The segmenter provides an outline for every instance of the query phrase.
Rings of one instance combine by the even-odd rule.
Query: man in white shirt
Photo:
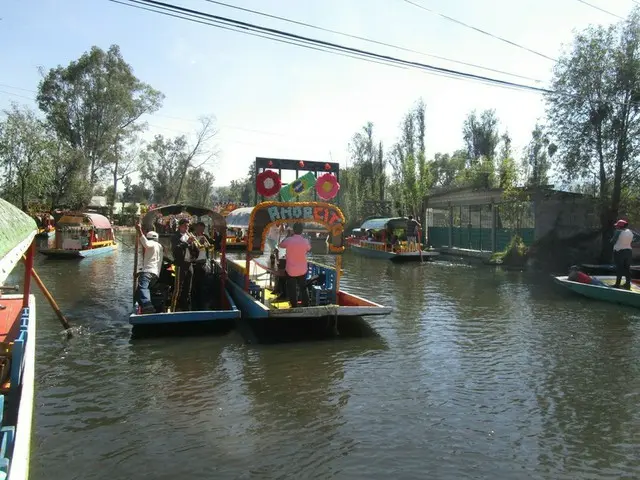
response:
[[[139,222],[136,227],[140,236],[140,242],[144,248],[143,260],[138,273],[138,283],[136,295],[143,314],[151,313],[155,313],[155,308],[151,302],[150,289],[158,280],[161,270],[163,258],[163,247],[158,241],[158,233],[154,231],[148,231],[145,237]]]
[[[616,222],[615,227],[617,231],[613,238],[614,243],[613,252],[614,262],[616,269],[616,282],[613,288],[620,288],[621,278],[625,276],[626,283],[622,288],[629,290],[631,285],[631,271],[632,249],[633,233],[628,227],[628,221],[620,219]]]

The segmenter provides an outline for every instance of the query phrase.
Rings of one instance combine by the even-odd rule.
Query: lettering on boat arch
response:
[[[262,251],[268,231],[273,225],[292,224],[296,222],[320,224],[326,228],[329,236],[329,253],[337,254],[344,252],[344,229],[345,219],[343,214],[337,206],[322,202],[262,202],[253,209],[250,218],[248,236],[248,250],[254,252]]]

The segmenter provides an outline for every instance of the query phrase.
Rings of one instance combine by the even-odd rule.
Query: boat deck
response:
[[[264,289],[264,295],[265,305],[270,308],[278,310],[290,309],[291,307],[290,302],[286,299],[278,300],[279,295],[273,292],[274,286],[274,281],[272,281],[272,272],[254,260],[250,261],[250,280],[260,287]],[[227,259],[228,262],[233,263],[238,267],[244,271],[246,266],[246,260],[242,259]]]
[[[20,322],[17,321],[21,314],[23,306],[23,298],[6,298],[0,297],[0,305],[7,307],[0,310],[0,342],[9,342],[17,337],[20,327]]]

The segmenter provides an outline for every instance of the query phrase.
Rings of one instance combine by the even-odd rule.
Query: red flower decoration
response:
[[[256,180],[257,184],[257,192],[262,196],[267,198],[275,196],[280,191],[281,187],[281,180],[277,172],[270,170],[265,170],[258,175]]]
[[[300,168],[303,168],[304,166],[304,161],[299,161],[298,164]]]
[[[328,163],[326,163],[324,167],[325,170],[327,171],[331,170],[331,165]]]
[[[273,167],[273,161],[269,160],[268,165],[269,167]]]
[[[329,200],[335,197],[339,191],[340,187],[336,177],[330,173],[326,173],[317,178],[315,188],[318,196],[324,200]]]

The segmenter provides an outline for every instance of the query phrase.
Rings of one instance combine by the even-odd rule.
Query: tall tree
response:
[[[600,215],[604,241],[611,234],[613,223],[620,210],[624,182],[637,173],[639,167],[640,125],[640,10],[636,7],[627,20],[608,27],[598,26],[588,28],[575,36],[571,50],[561,56],[554,70],[552,88],[556,93],[547,95],[548,120],[559,147],[557,163],[568,178],[589,181],[597,177],[599,187]],[[608,242],[603,241],[603,256],[608,256]]]
[[[532,133],[532,137],[525,151],[524,166],[527,184],[530,186],[538,187],[543,186],[548,184],[548,172],[550,168],[550,159],[554,154],[556,149],[555,145],[551,143],[542,125],[536,124]]]
[[[78,153],[85,164],[86,175],[91,186],[95,185],[108,164],[114,164],[114,190],[117,190],[117,184],[119,156],[118,151],[120,143],[135,131],[144,127],[139,121],[142,115],[156,111],[161,105],[164,96],[159,92],[137,78],[129,64],[125,62],[117,45],[112,45],[106,52],[96,46],[66,67],[59,66],[50,70],[39,84],[37,98],[39,106],[59,138]]]
[[[483,157],[490,160],[495,159],[496,153],[500,138],[498,130],[498,119],[494,110],[484,110],[479,116],[474,109],[467,117],[463,126],[463,137],[466,145],[469,158],[471,164],[477,163]]]
[[[0,125],[0,167],[4,173],[3,177],[2,194],[26,211],[30,200],[42,200],[47,188],[51,181],[51,173],[49,155],[52,144],[44,126],[40,120],[36,118],[35,113],[27,108],[21,108],[14,103],[9,110],[5,111],[6,118]]]
[[[516,186],[518,179],[518,172],[516,164],[512,154],[512,140],[507,131],[501,137],[501,146],[498,167],[498,186],[502,189],[507,189]]]
[[[186,188],[185,193],[186,202],[191,205],[206,207],[212,206],[213,202],[213,183],[215,179],[214,175],[210,172],[201,167],[189,170],[185,183]]]

